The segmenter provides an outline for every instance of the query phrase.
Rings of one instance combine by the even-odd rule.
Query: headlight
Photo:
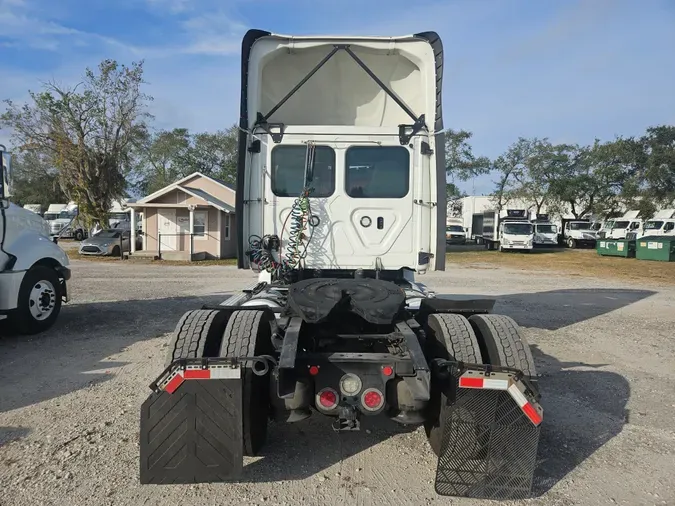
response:
[[[507,238],[503,238],[503,242],[505,245],[509,245],[510,244],[510,240]]]
[[[110,243],[102,243],[101,246],[106,248],[110,246]]]

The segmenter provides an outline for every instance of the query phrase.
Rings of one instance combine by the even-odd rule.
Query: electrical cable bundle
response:
[[[294,201],[289,212],[284,221],[280,236],[268,235],[261,237],[255,235],[249,236],[249,249],[248,254],[253,264],[257,265],[259,270],[264,270],[272,275],[273,279],[289,279],[290,272],[295,269],[306,256],[314,231],[309,195],[313,189],[310,185],[313,178],[315,147],[314,143],[308,143],[305,162],[304,186],[300,194]],[[282,241],[288,225],[287,242],[282,255]],[[305,228],[309,225],[311,230],[308,238],[305,234]],[[275,259],[273,251],[278,250],[279,260]]]

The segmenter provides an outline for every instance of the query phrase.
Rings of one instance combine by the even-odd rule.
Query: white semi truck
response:
[[[534,247],[534,226],[530,219],[528,211],[523,209],[504,209],[500,211],[494,210],[486,210],[483,214],[483,232],[480,237],[486,249],[491,250],[497,249],[500,251],[510,250],[521,251],[531,251]]]
[[[593,230],[591,221],[587,219],[562,218],[561,230],[559,240],[561,244],[573,249],[580,247],[594,247],[597,239],[597,233]]]
[[[639,231],[636,235],[636,239],[645,236],[675,236],[675,209],[667,209],[659,211],[649,220],[644,224],[644,228]]]
[[[298,424],[312,415],[332,418],[332,432],[358,431],[365,417],[385,417],[402,424],[424,426],[431,449],[439,456],[435,489],[439,494],[513,499],[530,496],[543,411],[538,403],[535,368],[530,350],[516,323],[507,316],[489,314],[495,300],[454,300],[436,296],[415,278],[429,271],[445,270],[446,179],[441,98],[444,48],[434,32],[398,37],[346,36],[289,36],[251,29],[242,41],[242,72],[236,202],[239,268],[258,271],[258,281],[220,304],[183,313],[167,348],[165,363],[140,411],[140,481],[145,484],[235,481],[243,471],[243,455],[256,455],[265,443],[270,418]],[[299,451],[322,452],[322,447],[306,448],[302,441],[288,439]]]
[[[70,202],[59,214],[57,218],[49,222],[51,235],[60,238],[71,238],[80,241],[88,236],[88,231],[84,223],[79,217],[79,210],[78,205],[74,202]]]
[[[68,299],[67,282],[70,278],[69,260],[64,251],[50,239],[49,228],[43,218],[33,212],[20,207],[10,202],[11,192],[11,157],[5,150],[4,146],[0,146],[0,155],[2,170],[0,197],[0,319],[9,320],[13,327],[21,333],[32,334],[47,330],[54,324],[60,312],[62,302]]]
[[[598,238],[611,239],[626,239],[629,233],[634,238],[639,235],[643,224],[643,219],[639,218],[640,212],[639,210],[630,210],[625,212],[622,217],[611,220],[606,228],[602,229],[598,234]]]

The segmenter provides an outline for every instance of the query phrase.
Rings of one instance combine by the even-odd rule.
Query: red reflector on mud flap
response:
[[[226,366],[215,365],[207,368],[195,367],[189,367],[185,369],[176,368],[163,380],[158,380],[159,387],[170,394],[174,393],[183,383],[186,380],[200,380],[223,379],[239,379],[241,376],[241,370],[237,367],[234,368]]]
[[[184,372],[184,379],[211,379],[211,374],[210,370],[206,369],[186,369]]]
[[[458,387],[463,388],[468,388],[492,390],[507,390],[510,395],[530,421],[536,426],[540,425],[543,420],[543,409],[536,402],[528,400],[525,394],[525,389],[521,382],[515,381],[513,375],[508,373],[492,373],[490,377],[480,376],[476,373],[472,371],[467,371],[459,377]]]
[[[164,388],[165,391],[171,394],[174,393],[177,388],[183,383],[184,379],[180,372],[176,372],[175,376],[168,382]]]
[[[464,377],[460,377],[459,382],[459,386],[463,388],[483,388],[483,378]]]

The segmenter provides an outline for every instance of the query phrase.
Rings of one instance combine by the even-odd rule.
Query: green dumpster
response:
[[[614,239],[601,239],[596,242],[596,250],[599,255],[606,256],[615,256],[629,258],[635,257],[636,247],[636,240]]]
[[[675,237],[669,236],[650,236],[637,239],[636,257],[641,260],[667,261],[665,262],[675,261]]]

